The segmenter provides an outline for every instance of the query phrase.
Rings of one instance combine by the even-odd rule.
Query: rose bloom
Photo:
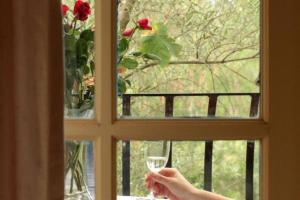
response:
[[[84,2],[80,0],[77,0],[74,6],[73,14],[75,15],[76,19],[81,20],[79,21],[84,21],[88,19],[88,17],[91,13],[91,11],[90,6],[88,2]]]
[[[129,37],[133,34],[134,30],[135,29],[130,28],[128,29],[126,29],[122,34],[122,36],[127,37]]]
[[[63,16],[66,16],[66,14],[69,9],[69,7],[67,5],[63,4],[62,6],[62,10]]]
[[[143,18],[137,21],[138,25],[140,28],[140,29],[145,30],[152,30],[152,28],[153,27],[149,26],[149,19],[145,18]]]

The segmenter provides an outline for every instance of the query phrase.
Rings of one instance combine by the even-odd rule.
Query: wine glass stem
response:
[[[154,183],[155,182],[151,181],[151,189],[149,195],[150,200],[155,200],[153,189]]]

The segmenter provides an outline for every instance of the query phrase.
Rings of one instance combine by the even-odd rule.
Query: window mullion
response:
[[[95,3],[97,12],[95,14],[95,22],[96,34],[95,38],[96,44],[96,111],[97,121],[104,125],[108,125],[112,124],[114,99],[112,98],[115,91],[115,87],[112,87],[112,81],[114,65],[113,55],[114,43],[113,41],[114,37],[113,23],[112,6],[112,1],[104,1],[96,0]]]

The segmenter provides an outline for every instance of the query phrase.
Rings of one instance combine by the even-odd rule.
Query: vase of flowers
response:
[[[73,6],[64,4],[62,6],[64,37],[65,71],[65,116],[68,117],[90,118],[94,115],[93,111],[95,84],[95,72],[94,55],[95,51],[94,44],[94,39],[93,18],[90,20],[92,11],[90,3],[79,0],[75,1]],[[73,10],[70,9],[72,6]]]

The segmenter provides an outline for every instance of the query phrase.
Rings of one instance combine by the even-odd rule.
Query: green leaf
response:
[[[141,52],[145,53],[146,54],[151,55],[152,58],[152,59],[159,60],[161,65],[166,65],[169,63],[170,59],[172,56],[176,56],[180,53],[181,47],[181,46],[176,43],[174,39],[170,38],[167,34],[167,28],[165,25],[161,24],[155,24],[153,28],[157,31],[152,35],[143,37],[141,42],[141,46],[140,48]]]
[[[76,72],[76,74],[74,78],[78,81],[81,82],[83,75],[83,71],[81,69],[77,69]]]
[[[74,36],[65,34],[64,39],[64,43],[65,51],[75,51],[76,49],[76,38]]]
[[[80,38],[85,40],[88,41],[94,41],[94,32],[89,29],[86,30],[85,29],[82,33],[81,31]]]
[[[74,70],[70,70],[66,69],[65,72],[65,85],[67,90],[71,90],[73,85],[74,79],[74,75],[75,77],[74,72]]]
[[[130,54],[134,55],[132,56],[139,57],[143,55],[143,53],[141,52],[134,52]]]
[[[155,60],[159,60],[160,61],[161,60],[160,57],[154,54],[148,53],[144,54],[143,53],[143,57],[147,59]]]
[[[85,55],[80,55],[82,56],[77,57],[77,68],[82,68],[86,66],[88,59]]]
[[[156,30],[156,34],[161,35],[167,36],[167,32],[168,32],[167,26],[162,23],[157,23],[153,25],[153,29]]]
[[[66,68],[70,69],[71,68],[76,68],[77,63],[76,52],[66,51],[65,54],[65,64]]]
[[[174,57],[178,56],[182,48],[181,45],[177,44],[174,39],[170,38],[171,37],[166,37],[166,40],[169,42],[165,44],[169,45],[168,46],[168,48],[173,56],[176,56]]]
[[[90,61],[90,65],[91,73],[94,74],[95,70],[95,63],[92,61]]]
[[[151,54],[156,56],[160,58],[160,63],[161,65],[165,65],[168,64],[171,57],[171,54],[168,48],[167,42],[165,39],[165,38],[155,34],[156,35],[148,36],[144,37],[142,40],[141,47],[141,51],[146,54]]]
[[[123,38],[118,42],[118,53],[120,54],[125,51],[128,47],[129,43],[127,39]]]
[[[120,63],[119,65],[122,66],[126,67],[128,69],[134,69],[138,66],[138,62],[136,60],[126,57],[124,57]]]
[[[118,78],[118,82],[117,80],[118,88],[118,94],[124,94],[125,93],[127,88],[126,87],[126,83],[123,78],[119,77]]]
[[[88,46],[87,41],[86,41],[83,39],[79,39],[76,44],[76,47],[77,57],[79,57],[83,55],[88,56]]]
[[[64,24],[63,27],[64,32],[67,33],[71,30],[71,28],[69,24]]]
[[[129,80],[125,80],[126,83],[130,86],[131,86],[131,81]]]
[[[86,65],[83,69],[83,73],[86,75],[87,74],[89,74],[90,70],[91,69],[87,66]]]

